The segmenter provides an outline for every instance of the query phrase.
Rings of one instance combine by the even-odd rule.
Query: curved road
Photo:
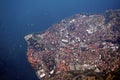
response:
[[[76,76],[71,80],[75,80],[81,76],[82,75],[78,75]]]

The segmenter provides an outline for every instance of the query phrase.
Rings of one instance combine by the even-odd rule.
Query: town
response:
[[[32,66],[35,70],[38,77],[43,80],[69,80],[71,79],[66,79],[66,75],[73,73],[77,75],[71,80],[78,80],[78,78],[81,77],[79,80],[99,80],[94,76],[89,76],[85,78],[84,72],[86,75],[85,71],[91,71],[97,74],[107,74],[110,72],[114,71],[119,68],[120,64],[120,50],[119,52],[120,47],[117,41],[120,37],[119,35],[120,33],[119,31],[114,31],[113,28],[116,24],[120,26],[119,22],[118,21],[117,18],[120,18],[120,10],[118,10],[116,14],[119,15],[119,17],[114,17],[113,21],[112,19],[108,22],[106,23],[107,18],[103,15],[97,14],[91,15],[77,14],[69,18],[63,20],[59,23],[54,25],[47,30],[41,33],[36,33],[25,36],[25,38],[28,43],[28,53],[27,51],[28,60],[31,64]],[[81,72],[78,75],[77,72]],[[112,15],[112,10],[110,12]],[[114,22],[118,22],[119,23],[116,23]],[[115,11],[114,13],[113,13],[115,15]]]

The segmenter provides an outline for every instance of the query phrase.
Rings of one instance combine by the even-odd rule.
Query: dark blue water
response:
[[[37,76],[36,76],[34,71],[30,65],[27,60],[26,53],[27,49],[27,45],[24,39],[24,36],[30,33],[37,32],[45,30],[53,24],[56,23],[60,22],[60,20],[78,13],[102,13],[107,9],[120,9],[120,0],[0,0],[0,80],[38,80]]]

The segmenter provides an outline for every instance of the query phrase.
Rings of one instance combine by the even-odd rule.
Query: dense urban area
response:
[[[25,37],[26,42],[27,40],[28,46],[28,50],[27,52],[28,60],[31,64],[40,80],[120,80],[120,29],[120,10],[107,10],[105,13],[101,14],[77,14],[69,18],[61,20],[61,22],[57,24],[52,25],[50,28],[43,32],[30,34],[26,36]]]

